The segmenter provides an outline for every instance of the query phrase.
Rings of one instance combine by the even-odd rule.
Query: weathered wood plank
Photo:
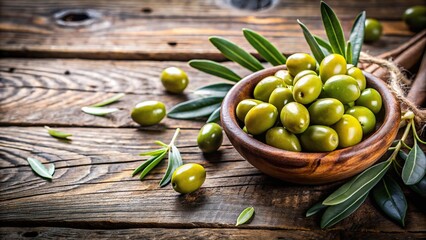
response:
[[[319,4],[315,1],[302,1],[295,3],[283,1],[273,9],[256,13],[238,10],[228,7],[223,7],[221,1],[189,1],[184,4],[180,1],[165,2],[161,1],[150,1],[144,4],[126,1],[117,5],[99,2],[47,3],[41,4],[36,7],[27,7],[32,1],[2,1],[0,16],[0,50],[2,56],[47,57],[72,57],[104,59],[145,59],[168,60],[185,60],[196,58],[225,59],[208,41],[208,36],[217,35],[225,37],[241,45],[250,51],[255,52],[242,37],[241,29],[245,27],[261,32],[277,45],[285,54],[310,51],[295,18],[299,18],[316,34],[324,37],[320,17]],[[361,1],[336,1],[330,3],[341,16],[344,29],[348,34],[354,17],[365,7],[371,15],[383,21],[385,35],[380,42],[365,46],[364,50],[369,51],[374,55],[393,49],[406,40],[411,34],[400,20],[402,12],[409,5],[404,1],[379,1],[371,4]],[[77,8],[82,9],[92,9],[100,12],[101,17],[90,25],[82,27],[66,27],[56,24],[53,16],[57,11]],[[410,5],[422,4],[422,1],[410,2]],[[151,9],[150,13],[144,13],[144,9]]]
[[[381,233],[357,231],[352,231],[348,232],[342,231],[326,231],[274,230],[250,229],[211,229],[207,228],[187,229],[144,228],[102,230],[98,229],[94,230],[69,228],[38,227],[33,228],[4,227],[0,229],[0,237],[7,239],[53,239],[63,238],[84,239],[121,239],[123,238],[134,239],[198,239],[202,240],[209,239],[242,239],[246,240],[271,239],[313,240],[322,239],[332,239],[336,240],[353,239],[355,240],[360,239],[365,240],[372,239],[376,240],[413,239],[424,239],[426,235],[422,233],[407,232],[403,233]]]
[[[72,126],[134,127],[138,126],[130,119],[130,111],[138,102],[146,100],[159,100],[164,102],[168,109],[178,103],[194,97],[192,91],[204,85],[225,81],[191,68],[184,62],[124,61],[55,60],[21,59],[0,59],[0,125],[49,125]],[[162,70],[170,66],[180,67],[189,74],[190,83],[184,94],[179,95],[167,93],[161,83],[159,76]],[[123,109],[105,117],[97,117],[83,113],[80,107],[91,105],[116,93],[124,93],[128,94],[120,101],[111,106]],[[181,127],[201,127],[204,122],[184,121],[179,121],[165,118],[162,123],[170,128]],[[249,71],[245,70],[233,63],[225,63],[242,76],[248,75]]]
[[[204,155],[197,149],[195,136],[199,130],[183,130],[178,142],[184,161],[202,164],[206,169],[208,177],[202,189],[190,195],[180,195],[174,192],[171,187],[159,188],[158,184],[166,168],[166,164],[162,164],[141,182],[137,177],[131,177],[131,171],[143,161],[137,153],[153,147],[153,139],[160,139],[167,142],[173,134],[173,130],[156,131],[140,131],[136,129],[78,128],[63,129],[74,134],[72,142],[65,142],[49,137],[42,127],[0,127],[0,156],[3,160],[0,166],[0,222],[2,226],[43,226],[93,228],[161,227],[184,228],[212,227],[233,228],[239,212],[247,206],[255,206],[256,216],[247,227],[267,229],[300,230],[319,230],[319,216],[305,218],[304,213],[312,204],[322,199],[335,188],[337,184],[316,186],[297,186],[275,180],[260,173],[238,155],[226,139],[218,154]],[[331,229],[340,230],[398,232],[425,232],[426,220],[422,211],[422,201],[409,191],[409,209],[407,215],[407,226],[404,230],[388,220],[368,201],[353,215]],[[32,172],[25,160],[28,156],[36,157],[45,162],[54,162],[57,169],[53,181],[49,182],[38,177]]]

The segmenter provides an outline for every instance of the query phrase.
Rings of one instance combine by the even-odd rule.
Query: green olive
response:
[[[370,109],[373,113],[377,114],[381,109],[382,105],[382,98],[379,92],[376,90],[372,88],[365,88],[361,93],[361,94],[355,103],[360,106],[364,106]]]
[[[131,113],[131,118],[136,122],[142,126],[148,126],[157,124],[164,118],[166,114],[166,110],[165,106],[162,102],[156,101],[143,101],[145,102],[138,103],[133,109]]]
[[[326,126],[318,125],[310,125],[300,136],[300,141],[302,146],[304,150],[312,152],[321,152],[332,151],[336,149],[339,143],[339,139],[338,135],[334,129],[330,127]]]
[[[293,81],[293,85],[300,79],[305,76],[307,75],[311,75],[318,76],[318,75],[315,71],[311,70],[304,70],[300,72],[294,77]]]
[[[286,105],[283,108],[280,114],[280,118],[281,122],[286,129],[293,133],[298,134],[304,132],[308,127],[310,122],[309,113],[305,106],[299,103],[295,102],[291,102]]]
[[[285,86],[284,82],[285,81],[280,78],[273,76],[268,76],[260,81],[256,86],[253,93],[255,99],[260,100],[264,102],[268,102],[268,100],[272,92],[275,88]]]
[[[347,114],[344,114],[340,120],[335,124],[332,127],[337,133],[339,137],[339,147],[343,148],[355,145],[360,142],[361,142],[363,135],[363,133],[361,125],[357,119],[351,115]]]
[[[365,20],[364,39],[365,42],[373,42],[379,40],[382,34],[382,26],[380,22],[378,20],[369,18]]]
[[[288,57],[286,62],[287,68],[289,72],[292,76],[295,76],[300,72],[304,70],[316,70],[316,66],[317,64],[314,58],[311,56],[305,53],[295,53]]]
[[[329,78],[333,76],[338,75],[346,74],[347,71],[346,66],[347,65],[346,61],[344,57],[338,54],[330,54],[323,59],[320,64],[320,71],[319,69],[321,79],[324,84]]]
[[[321,80],[318,76],[312,75],[306,75],[296,82],[296,83],[293,88],[293,96],[294,100],[300,103],[304,104],[308,104],[316,100],[320,94],[322,90],[322,85],[323,85]]]
[[[255,99],[244,99],[237,105],[236,112],[237,117],[240,121],[244,122],[245,117],[250,109],[259,104],[263,102]]]
[[[278,71],[273,75],[281,79],[283,79],[285,84],[288,85],[293,85],[293,78],[289,73],[287,70],[280,70]]]
[[[419,6],[414,6],[409,8],[404,11],[403,18],[404,22],[408,25],[409,29],[414,32],[418,32],[426,28],[426,6],[418,5]]]
[[[330,126],[334,124],[341,119],[344,113],[344,107],[342,103],[336,99],[332,98],[322,98],[324,99],[319,99],[314,102],[310,105],[308,109],[310,117],[311,124],[322,125]]]
[[[251,109],[247,114],[244,121],[247,130],[250,134],[257,135],[265,132],[274,125],[277,118],[278,114],[277,108],[273,105],[268,103],[261,103]]]
[[[206,178],[206,172],[203,166],[193,163],[188,163],[190,164],[185,164],[177,168],[173,173],[171,180],[172,186],[175,191],[184,194],[193,192],[200,188],[204,182]]]
[[[273,105],[277,108],[278,112],[280,112],[284,105],[288,104],[290,102],[294,102],[293,95],[292,91],[288,88],[282,87],[278,87],[272,92],[269,99],[269,103]]]
[[[352,66],[353,67],[348,68],[346,75],[353,77],[357,82],[361,91],[365,89],[366,87],[366,79],[364,75],[360,69],[356,67]]]
[[[298,139],[296,135],[286,130],[285,128],[281,127],[276,127],[269,129],[266,134],[266,143],[271,146],[285,150],[291,151],[295,151],[299,152],[301,151],[301,147]]]
[[[344,75],[335,75],[327,80],[324,85],[324,90],[327,96],[337,99],[344,104],[355,101],[360,95],[360,89],[358,84],[356,80],[350,76]]]
[[[181,69],[176,67],[170,67],[163,70],[160,76],[161,81],[166,90],[173,93],[182,93],[187,86],[189,82],[187,74]]]
[[[375,129],[376,122],[376,118],[373,112],[369,109],[363,106],[356,106],[349,108],[345,113],[353,116],[358,120],[361,125],[363,133],[363,135],[365,135],[371,132]]]
[[[217,151],[221,145],[223,140],[223,135],[221,126],[216,123],[206,123],[200,130],[197,139],[197,143],[199,148],[205,153],[209,153]]]

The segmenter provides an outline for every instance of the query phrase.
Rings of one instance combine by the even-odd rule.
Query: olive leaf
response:
[[[426,198],[426,174],[420,181],[415,184],[411,185],[409,185],[410,188],[421,196],[421,197]]]
[[[171,118],[182,119],[190,119],[208,116],[218,108],[221,104],[223,97],[211,96],[213,97],[208,97],[191,100],[175,105],[169,112],[167,116]]]
[[[256,50],[263,58],[274,66],[282,65],[286,63],[286,57],[269,41],[263,36],[260,34],[252,30],[245,28],[243,28],[243,33],[246,39]]]
[[[235,82],[241,81],[241,77],[231,70],[223,65],[214,61],[209,60],[197,59],[193,59],[195,60],[191,60],[187,63],[192,67],[195,68],[201,71],[215,76]]]
[[[168,151],[164,151],[164,152],[158,155],[147,164],[145,168],[144,167],[141,173],[140,176],[141,181],[155,166],[156,166],[163,160],[167,152]]]
[[[342,27],[339,20],[334,12],[325,2],[321,1],[321,5],[320,9],[324,27],[329,41],[334,53],[340,54],[341,55],[345,57],[345,40]]]
[[[29,157],[28,156],[27,160],[30,166],[35,173],[41,177],[49,179],[52,179],[52,176],[54,172],[54,166],[53,164],[50,164],[50,169],[48,170],[39,160]],[[53,165],[53,167],[51,166]]]
[[[368,168],[354,178],[350,181],[343,185],[324,200],[322,204],[327,205],[335,205],[340,204],[351,199],[357,199],[364,194],[370,191],[380,180],[388,170],[392,162],[391,160],[387,160]]]
[[[112,97],[102,101],[95,104],[91,105],[91,107],[101,107],[107,105],[108,105],[117,101],[126,95],[124,93],[120,93]]]
[[[417,141],[414,141],[414,145],[408,154],[402,171],[402,178],[403,182],[407,185],[411,185],[415,184],[421,180],[424,176],[426,171],[426,157],[424,153],[417,143]]]
[[[301,21],[297,20],[303,31],[304,36],[311,50],[311,51],[315,58],[318,63],[319,63],[324,59],[325,55],[320,46],[313,35],[311,34],[309,30]]]
[[[143,170],[149,165],[156,159],[165,152],[167,151],[164,151],[166,150],[162,151],[158,154],[156,155],[152,155],[151,158],[147,159],[146,161],[139,166],[132,172],[132,176],[134,176],[139,173]]]
[[[356,18],[352,27],[349,39],[350,42],[352,47],[352,65],[357,66],[362,46],[364,38],[365,21],[366,17],[366,12],[362,11]],[[347,60],[349,59],[347,56]]]
[[[166,148],[162,148],[148,151],[147,152],[143,152],[138,155],[142,156],[155,156],[160,154],[164,151],[166,151],[168,146],[166,144]]]
[[[325,211],[321,219],[321,223],[320,224],[321,228],[326,228],[334,225],[344,219],[350,215],[359,208],[366,199],[368,195],[368,191],[362,195],[344,202],[340,204],[328,207]]]
[[[216,96],[220,97],[220,96],[224,97],[227,93],[234,85],[235,84],[223,83],[215,83],[217,84],[212,84],[204,86],[199,88],[194,91],[194,94],[206,96],[206,95],[211,96]]]
[[[326,56],[332,53],[333,51],[330,44],[329,45],[328,41],[318,36],[313,35],[315,36],[314,37],[318,44],[321,48],[323,52]]]
[[[310,208],[308,209],[306,213],[306,217],[309,217],[316,214],[325,208],[329,207],[325,205],[324,205],[320,202],[319,202],[315,204]]]
[[[170,182],[172,175],[176,169],[182,165],[183,165],[183,162],[179,151],[176,146],[172,145],[170,151],[169,150],[168,162],[168,166],[165,174],[160,182],[160,187],[164,187],[165,186]]]
[[[237,220],[236,226],[238,226],[247,223],[253,216],[255,211],[253,207],[248,207],[242,211],[238,217]]]
[[[50,176],[54,176],[53,175],[55,171],[55,165],[52,163],[49,164],[48,172]]]
[[[396,181],[386,175],[372,190],[372,194],[374,199],[378,206],[382,209],[385,214],[402,225],[403,227],[405,224],[405,217],[407,209],[407,203],[404,194],[402,190]]]
[[[223,38],[214,36],[209,38],[210,42],[227,58],[254,72],[257,71],[264,69],[264,68],[260,62],[254,57],[238,46],[234,43],[227,40]]]
[[[86,113],[89,114],[99,116],[103,116],[105,115],[119,110],[120,109],[114,108],[96,107],[82,107],[81,110]]]
[[[47,126],[44,126],[44,128],[48,131],[49,135],[50,135],[56,138],[67,139],[69,139],[67,138],[73,135],[68,133],[67,133],[53,129]]]
[[[221,108],[220,107],[216,109],[209,117],[206,122],[207,123],[216,122],[220,120],[220,110]]]
[[[352,64],[352,46],[350,41],[348,41],[346,47],[346,60],[347,64]]]

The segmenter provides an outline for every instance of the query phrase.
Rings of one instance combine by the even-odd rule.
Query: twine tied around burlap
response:
[[[359,61],[362,63],[375,64],[386,70],[389,73],[387,81],[388,86],[398,99],[402,110],[411,110],[415,115],[415,119],[414,119],[416,123],[422,131],[426,128],[426,110],[423,110],[418,107],[409,100],[407,98],[404,89],[408,89],[407,83],[411,83],[410,82],[401,71],[401,70],[396,64],[391,61],[375,57],[363,52],[361,52]]]

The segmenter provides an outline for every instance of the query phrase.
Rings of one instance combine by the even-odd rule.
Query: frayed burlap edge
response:
[[[362,63],[375,64],[381,67],[386,70],[389,74],[388,75],[387,84],[391,91],[393,91],[400,103],[403,111],[411,110],[415,115],[415,121],[417,126],[423,131],[426,127],[426,110],[419,108],[409,100],[407,99],[406,94],[404,90],[408,88],[404,83],[409,82],[401,71],[401,70],[396,64],[391,61],[375,57],[363,52],[361,52],[359,61]]]

